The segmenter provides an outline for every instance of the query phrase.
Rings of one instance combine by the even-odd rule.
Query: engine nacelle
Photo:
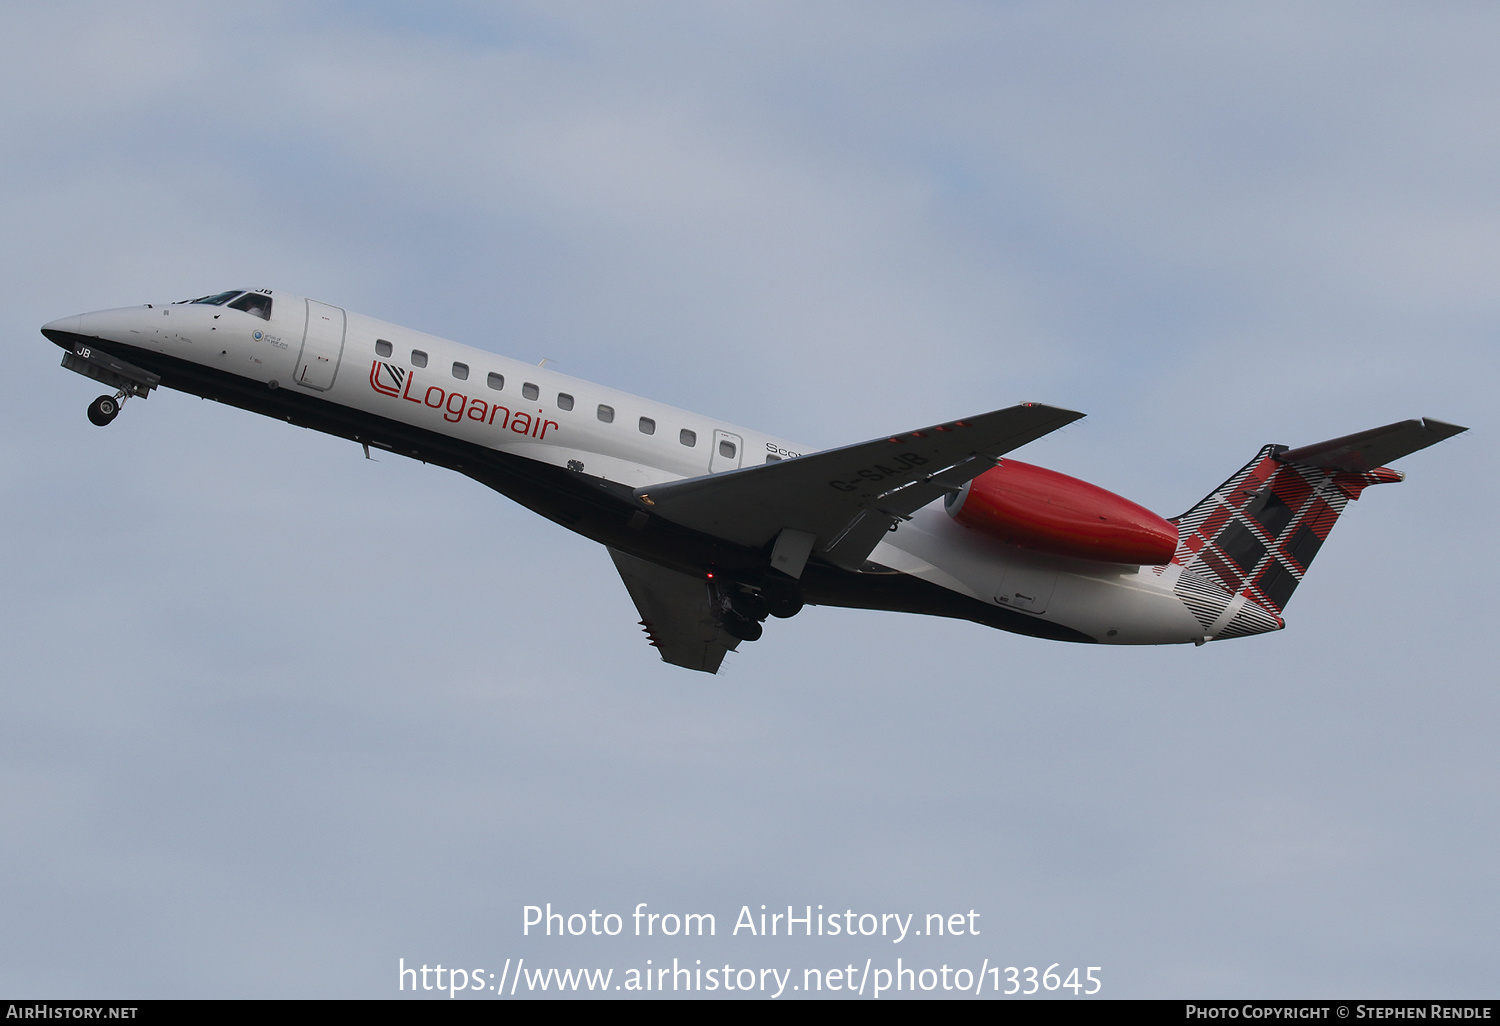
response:
[[[1174,525],[1146,509],[1118,495],[1079,479],[1007,458],[1000,465],[976,477],[958,493],[948,497],[945,504],[950,515],[961,524],[996,539],[1030,549],[1073,558],[1137,565],[1162,565],[1171,562],[1179,536]]]

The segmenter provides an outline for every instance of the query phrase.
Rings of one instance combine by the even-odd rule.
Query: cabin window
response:
[[[469,375],[469,366],[460,362],[454,362],[452,365],[452,371],[453,377],[459,380],[466,380]]]
[[[615,412],[612,406],[600,404],[597,409],[598,420],[606,423],[610,423],[614,420]]]
[[[765,461],[768,464],[781,461],[781,457],[774,454],[767,454]]]
[[[269,320],[271,311],[271,298],[265,295],[253,293],[246,293],[243,297],[228,304],[229,308],[246,312],[265,320]]]
[[[649,435],[655,434],[656,426],[654,419],[646,417],[640,417],[638,424],[641,433]]]
[[[696,432],[689,429],[681,429],[679,436],[680,443],[685,446],[692,447],[696,445]]]
[[[528,382],[523,384],[523,390],[522,388],[523,397],[529,400],[536,400],[539,395],[539,389],[537,385],[533,383]]]
[[[391,357],[393,350],[392,343],[386,340],[381,339],[377,339],[375,346],[377,355],[381,357]]]
[[[557,397],[557,405],[561,410],[568,411],[573,410],[575,404],[573,396],[565,393],[559,393]]]
[[[736,448],[735,443],[727,440],[720,440],[718,448],[720,455],[726,458],[733,458],[736,454]]]
[[[428,353],[417,350],[413,350],[411,354],[411,362],[414,367],[421,368],[425,368],[428,363]]]
[[[504,376],[498,373],[490,372],[487,377],[487,383],[488,387],[494,390],[502,390],[504,386]]]

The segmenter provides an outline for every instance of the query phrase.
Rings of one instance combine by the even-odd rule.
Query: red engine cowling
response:
[[[1006,458],[1001,465],[974,478],[959,494],[949,497],[947,511],[958,523],[1005,542],[1057,555],[1090,560],[1139,565],[1162,565],[1170,562],[1178,545],[1177,527],[1148,510],[1098,486],[1043,468]]]

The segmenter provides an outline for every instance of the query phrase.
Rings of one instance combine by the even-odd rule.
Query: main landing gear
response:
[[[795,615],[803,608],[803,601],[795,582],[786,577],[785,583],[767,578],[757,589],[730,582],[718,583],[716,588],[721,626],[730,636],[746,642],[758,641],[763,635],[763,622],[768,616],[787,618]]]
[[[722,620],[722,626],[729,635],[742,641],[751,642],[759,640],[763,634],[763,625],[758,621],[747,618],[732,611],[725,614]]]
[[[763,633],[762,621],[768,614],[763,601],[757,593],[743,590],[732,586],[728,591],[721,621],[726,633],[742,641],[752,642],[760,639]]]
[[[87,415],[92,424],[102,427],[111,423],[118,414],[126,396],[125,391],[119,391],[114,396],[102,395],[97,398],[88,406]]]

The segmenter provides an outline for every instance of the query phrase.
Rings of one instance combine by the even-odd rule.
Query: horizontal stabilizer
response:
[[[754,548],[770,547],[784,529],[814,537],[812,551],[839,565],[856,570],[893,524],[994,466],[1000,456],[1084,416],[1080,413],[1039,404],[1027,403],[957,421],[774,463],[637,489],[636,494],[657,516],[739,545]]]
[[[1275,457],[1279,462],[1303,464],[1329,470],[1364,473],[1462,432],[1468,429],[1427,418],[1399,422],[1331,440],[1284,451]]]

